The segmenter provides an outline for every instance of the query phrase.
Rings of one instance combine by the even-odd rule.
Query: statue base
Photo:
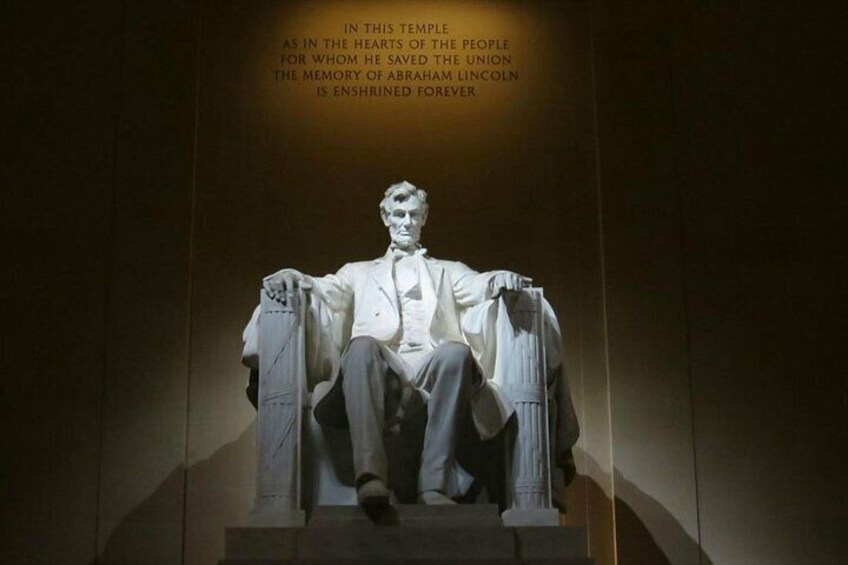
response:
[[[409,562],[433,564],[450,563],[489,563],[518,564],[531,561],[539,563],[548,562],[566,565],[591,565],[595,562],[587,556],[586,534],[584,528],[553,526],[505,527],[495,505],[475,504],[450,506],[395,505],[373,522],[358,506],[324,506],[315,508],[306,527],[228,528],[226,534],[226,557],[220,565],[255,565],[272,562],[278,565],[308,562],[315,565],[343,562],[349,565]]]
[[[303,528],[306,524],[306,515],[304,511],[290,508],[282,505],[278,506],[266,503],[254,508],[249,515],[248,520],[248,528]]]
[[[511,509],[507,510],[502,513],[503,524],[506,526],[516,527],[525,526],[559,526],[559,514],[557,510],[553,508],[546,509],[542,508],[537,509]]]

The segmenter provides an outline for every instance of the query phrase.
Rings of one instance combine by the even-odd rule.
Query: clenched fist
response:
[[[496,298],[505,292],[518,291],[530,286],[532,283],[532,279],[514,272],[503,271],[496,274],[490,279],[488,283],[492,298]]]

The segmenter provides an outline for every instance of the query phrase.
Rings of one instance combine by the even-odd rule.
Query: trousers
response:
[[[450,342],[441,344],[427,357],[417,373],[415,384],[429,393],[427,404],[427,419],[418,478],[418,492],[433,490],[446,492],[461,426],[476,385],[481,379],[474,363],[470,348],[463,343]],[[361,479],[373,476],[388,482],[388,463],[383,442],[383,433],[389,416],[395,413],[401,401],[400,377],[392,371],[387,363],[377,340],[366,336],[360,336],[353,339],[342,357],[340,375],[353,451],[353,464],[358,485]]]

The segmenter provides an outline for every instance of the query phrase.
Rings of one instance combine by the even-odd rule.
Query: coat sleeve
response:
[[[351,265],[345,265],[335,274],[318,277],[304,275],[305,279],[313,285],[308,299],[306,316],[307,342],[307,365],[315,369],[311,371],[313,378],[320,379],[333,371],[336,364],[332,360],[338,357],[339,344],[345,343],[349,328],[349,312],[353,296],[353,289],[351,281]],[[243,346],[242,363],[253,370],[257,370],[259,366],[258,340],[260,323],[259,309],[257,305],[243,333]]]
[[[506,273],[510,271],[497,270],[480,273],[459,262],[445,262],[445,267],[450,274],[456,303],[462,308],[472,307],[492,298],[494,294],[490,284],[493,277],[500,273]]]
[[[486,299],[486,289],[488,285],[488,278],[485,273],[479,273],[460,262],[446,261],[442,263],[449,275],[455,300],[458,306],[462,308],[467,308],[478,304]]]
[[[313,277],[308,275],[304,275],[307,280],[312,283],[313,288],[312,291],[331,311],[340,313],[345,312],[350,308],[353,298],[353,267],[349,264],[345,264],[337,273],[323,276],[324,277]]]

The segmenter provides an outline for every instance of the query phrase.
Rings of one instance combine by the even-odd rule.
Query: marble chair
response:
[[[346,431],[322,427],[313,416],[306,384],[305,333],[305,296],[301,293],[284,306],[260,292],[259,371],[253,371],[247,393],[257,410],[257,491],[250,524],[258,526],[304,527],[307,514],[318,505],[356,505],[350,438]],[[498,339],[495,363],[499,363],[500,386],[516,410],[503,434],[485,443],[469,434],[460,437],[454,497],[481,498],[500,504],[505,525],[557,525],[559,515],[552,502],[551,475],[551,441],[549,437],[549,388],[546,383],[543,294],[540,288],[532,288],[499,299],[498,311],[509,339]],[[399,427],[386,431],[384,439],[390,462],[389,476],[395,502],[413,502],[416,494],[416,469],[426,410]]]

